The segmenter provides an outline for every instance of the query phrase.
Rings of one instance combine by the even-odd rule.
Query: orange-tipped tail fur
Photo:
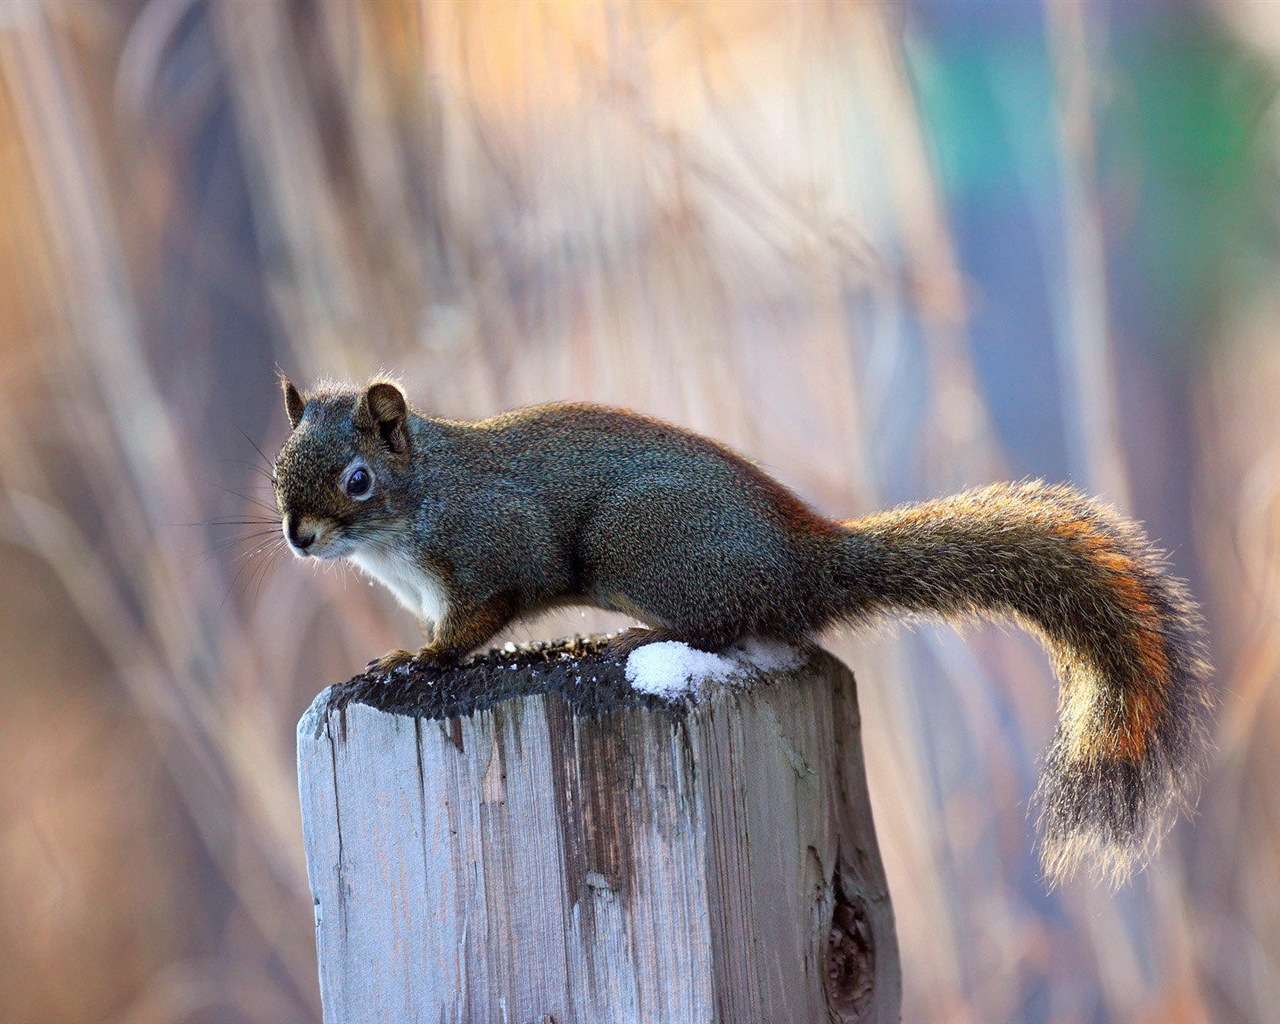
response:
[[[1060,679],[1059,722],[1037,789],[1043,871],[1056,883],[1087,861],[1116,883],[1148,860],[1180,809],[1193,803],[1208,751],[1208,718],[1212,703],[1199,614],[1183,582],[1166,574],[1164,555],[1151,546],[1138,526],[1072,489],[1033,483],[997,485],[844,523],[842,581],[850,598],[846,614],[856,622],[897,610],[952,619],[974,616],[1011,617],[1041,638],[1052,657]]]

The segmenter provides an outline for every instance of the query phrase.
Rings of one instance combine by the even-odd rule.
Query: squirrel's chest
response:
[[[348,556],[363,571],[390,589],[405,607],[423,619],[438,623],[444,618],[448,607],[447,594],[436,576],[409,558],[377,551],[359,550]]]

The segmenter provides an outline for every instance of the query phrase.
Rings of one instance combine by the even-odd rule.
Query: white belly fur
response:
[[[435,623],[442,621],[448,609],[446,592],[436,576],[410,559],[394,554],[376,550],[360,549],[347,556],[364,572],[389,588],[403,605],[420,618]]]

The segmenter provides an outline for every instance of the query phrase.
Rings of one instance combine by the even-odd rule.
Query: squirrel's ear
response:
[[[388,382],[383,381],[372,383],[361,396],[356,408],[356,421],[358,425],[377,433],[394,452],[403,453],[408,450],[409,442],[407,405],[403,394],[397,386]]]
[[[305,405],[305,401],[295,386],[282,374],[280,378],[285,401],[286,409],[292,428],[296,428],[303,415]]]

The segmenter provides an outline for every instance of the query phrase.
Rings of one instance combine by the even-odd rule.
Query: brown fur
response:
[[[756,633],[798,642],[835,623],[866,625],[886,614],[1013,618],[1044,640],[1060,676],[1060,724],[1038,789],[1045,869],[1056,880],[1089,858],[1115,879],[1149,855],[1178,808],[1191,801],[1207,749],[1208,675],[1195,606],[1138,527],[1076,491],[1035,482],[996,485],[839,524],[824,518],[753,464],[714,441],[634,413],[581,404],[535,406],[476,423],[455,423],[412,414],[396,385],[381,380],[363,389],[328,386],[304,398],[285,380],[286,404],[294,430],[277,459],[275,490],[287,530],[317,537],[311,554],[360,558],[411,606],[441,604],[434,638],[417,653],[393,651],[378,662],[380,668],[455,658],[483,644],[511,620],[570,602],[630,613],[652,629],[620,639],[619,654],[656,639],[677,637],[712,650]],[[377,480],[373,492],[354,500],[342,488],[357,459]]]

